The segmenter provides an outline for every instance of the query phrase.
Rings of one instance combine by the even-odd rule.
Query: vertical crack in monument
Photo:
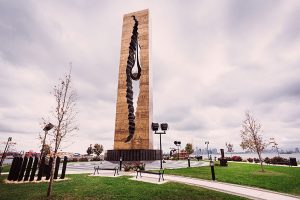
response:
[[[116,107],[116,114],[114,140],[114,150],[107,150],[106,159],[111,161],[118,160],[122,157],[123,161],[160,160],[160,151],[153,149],[152,133],[151,129],[152,117],[152,98],[151,85],[149,49],[150,45],[149,30],[149,10],[143,10],[136,12],[123,15],[123,21],[121,45],[119,70],[118,87]],[[137,86],[138,91],[135,91],[135,86]]]
[[[140,47],[138,43],[139,38],[138,37],[138,22],[135,16],[133,14],[133,19],[135,23],[133,28],[130,45],[129,48],[129,55],[127,60],[126,77],[126,84],[127,86],[126,95],[128,107],[128,119],[129,125],[128,123],[129,134],[125,142],[130,142],[132,139],[134,135],[135,129],[135,118],[133,102],[133,89],[132,80],[137,82],[140,78],[141,74],[141,68],[139,60],[139,49]],[[133,70],[137,70],[135,71],[133,73]]]

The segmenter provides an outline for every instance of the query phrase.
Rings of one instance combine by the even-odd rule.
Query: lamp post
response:
[[[270,144],[272,144],[274,145],[271,147],[275,147],[279,158],[278,144],[276,143],[274,138],[270,138]]]
[[[46,137],[48,133],[48,131],[52,129],[54,126],[53,124],[49,123],[43,128],[43,129],[45,133],[43,140],[41,152],[40,156],[40,160],[41,160],[44,149]]]
[[[181,141],[174,141],[174,144],[177,146],[178,150],[178,157],[177,155],[179,161],[179,148],[181,145]]]
[[[154,134],[159,134],[160,136],[160,169],[162,169],[162,149],[161,138],[161,134],[166,134],[166,132],[168,129],[168,125],[169,124],[165,123],[160,124],[160,127],[163,132],[157,132],[159,128],[159,123],[152,123],[152,131],[154,131]]]
[[[205,143],[207,146],[207,150],[208,158],[209,160],[209,154],[208,147],[209,141],[206,141]]]
[[[1,176],[3,162],[6,156],[7,150],[8,152],[9,144],[9,143],[12,139],[12,137],[9,137],[7,142],[3,153],[1,158],[0,165],[0,174]]]

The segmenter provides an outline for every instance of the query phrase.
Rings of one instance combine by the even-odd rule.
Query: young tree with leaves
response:
[[[53,92],[56,102],[56,107],[54,111],[54,119],[55,117],[53,132],[54,141],[53,156],[53,161],[50,175],[50,179],[47,193],[47,197],[51,197],[53,182],[55,163],[56,159],[58,150],[61,146],[61,142],[69,138],[74,131],[78,130],[78,127],[76,123],[77,110],[76,109],[76,102],[77,96],[75,90],[72,89],[71,84],[71,67],[69,72],[64,78],[60,80],[59,84],[54,87]]]
[[[264,172],[262,155],[261,155],[263,150],[264,150],[267,145],[263,140],[261,132],[261,124],[254,119],[255,118],[248,113],[250,112],[246,112],[246,119],[243,121],[242,126],[241,135],[242,141],[240,145],[243,149],[246,149],[257,153],[259,158],[262,172]]]
[[[187,143],[185,147],[185,150],[189,155],[193,153],[194,151],[192,144],[193,143]]]
[[[98,158],[103,151],[103,145],[99,144],[96,143],[94,146],[93,152],[97,155]]]
[[[89,148],[88,146],[87,153],[89,155],[91,155],[93,152],[92,144],[91,143]]]

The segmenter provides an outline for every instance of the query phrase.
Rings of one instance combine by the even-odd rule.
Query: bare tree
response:
[[[232,152],[234,152],[233,148],[233,144],[229,143],[226,142],[227,152],[231,153],[231,157],[232,156]]]
[[[257,153],[260,161],[261,167],[262,172],[264,172],[262,156],[262,152],[265,148],[267,145],[263,140],[261,132],[261,124],[254,119],[255,118],[248,113],[250,112],[246,112],[246,118],[244,121],[243,120],[241,133],[242,141],[240,145],[243,149],[247,149],[249,150]]]
[[[3,163],[7,155],[6,154],[13,149],[11,148],[17,143],[13,142],[12,141],[12,137],[9,137],[7,142],[1,142],[6,145],[5,146],[5,147],[0,160],[0,175],[1,175],[3,167]]]
[[[72,132],[73,132],[79,129],[76,123],[77,110],[76,109],[76,102],[77,96],[75,90],[72,89],[71,84],[71,67],[69,72],[64,78],[59,80],[60,82],[58,85],[54,86],[53,92],[56,102],[56,106],[55,110],[53,114],[55,119],[53,133],[54,146],[53,157],[54,157],[52,165],[49,184],[47,193],[47,197],[51,197],[53,182],[54,172],[54,168],[58,150],[60,147],[62,140],[66,140],[70,136]]]

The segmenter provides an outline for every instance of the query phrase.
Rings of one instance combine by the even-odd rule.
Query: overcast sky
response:
[[[17,144],[16,150],[39,150],[38,134],[42,132],[40,125],[41,118],[48,115],[55,105],[54,98],[50,93],[53,87],[69,68],[69,63],[73,62],[73,86],[78,92],[78,121],[80,129],[70,142],[64,143],[62,150],[84,153],[90,144],[99,143],[104,145],[105,150],[112,149],[113,144],[119,61],[123,14],[149,8],[151,21],[151,65],[153,73],[153,118],[155,122],[169,122],[170,130],[163,137],[163,147],[165,151],[174,146],[173,140],[181,140],[183,145],[188,142],[192,142],[194,146],[204,148],[204,142],[209,141],[211,147],[224,148],[227,141],[233,143],[235,151],[239,150],[241,123],[248,109],[263,126],[263,133],[266,141],[273,136],[280,147],[300,147],[300,1],[285,0],[281,1],[268,0],[260,1],[250,0],[238,1],[198,1],[130,1],[102,0],[80,1],[62,0],[58,1],[0,0],[0,141],[4,143],[10,135]],[[154,135],[154,147],[158,148],[158,136]],[[1,151],[5,147],[1,144]]]

